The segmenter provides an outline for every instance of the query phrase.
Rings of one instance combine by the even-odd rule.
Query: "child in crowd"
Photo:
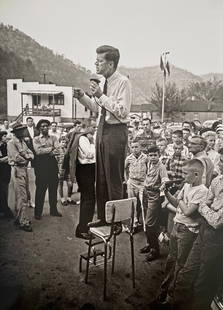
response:
[[[167,161],[167,160],[169,157],[166,151],[167,147],[167,140],[164,138],[159,138],[156,142],[156,144],[159,148],[160,152],[160,161],[165,165]]]
[[[65,173],[65,169],[63,169],[64,156],[65,156],[67,149],[67,142],[68,142],[66,137],[61,137],[59,140],[60,145],[59,148],[59,155],[57,156],[59,171],[59,192],[61,199],[61,203],[64,207],[65,206],[69,204],[75,204],[71,197],[72,194],[73,184],[68,173]],[[64,197],[64,191],[63,187],[64,185],[64,181],[66,181],[67,185],[67,201]]]
[[[220,158],[220,154],[213,148],[215,148],[216,138],[216,133],[213,131],[209,130],[202,133],[202,137],[206,140],[207,144],[205,151],[206,151],[207,155],[211,160],[214,165],[214,171],[215,175],[219,174],[219,169],[218,165]]]
[[[185,184],[176,199],[166,188],[164,192],[170,204],[176,209],[176,215],[174,219],[174,224],[170,239],[170,250],[167,258],[165,270],[165,276],[161,286],[160,292],[157,301],[163,303],[168,295],[168,303],[173,295],[174,288],[178,274],[184,265],[199,231],[200,219],[198,212],[199,204],[207,194],[208,190],[202,183],[202,177],[204,169],[202,162],[198,159],[192,159],[184,163],[183,172],[185,180]]]
[[[125,180],[127,184],[127,187],[128,197],[136,197],[137,199],[137,207],[135,211],[134,227],[135,226],[136,228],[139,224],[140,211],[140,206],[142,202],[141,200],[142,200],[145,178],[146,178],[147,166],[148,160],[147,155],[142,152],[140,142],[137,138],[131,142],[131,154],[126,158],[125,163]]]
[[[177,142],[173,143],[173,150],[174,152],[172,156],[167,160],[166,165],[168,176],[171,179],[169,180],[175,179],[179,179],[183,177],[183,166],[184,162],[188,159],[186,157],[182,155],[183,151],[183,146],[184,146],[182,142]]]
[[[158,238],[160,231],[160,225],[161,203],[163,202],[163,198],[161,195],[162,186],[168,179],[167,172],[165,167],[160,161],[160,152],[158,146],[153,146],[148,149],[148,166],[146,178],[145,183],[145,193],[147,197],[148,201],[148,207],[146,217],[146,235],[147,243],[145,247],[140,250],[141,253],[148,253],[146,260],[151,261],[157,259],[160,255],[159,247]]]
[[[168,145],[168,146],[166,151],[169,156],[172,156],[174,154],[174,150],[173,147],[175,143],[178,144],[183,143],[183,134],[182,130],[175,130],[172,134],[172,143]],[[188,158],[189,158],[189,152],[187,146],[184,145],[183,147],[182,154],[184,156]]]
[[[223,203],[223,149],[219,150],[220,159],[218,164],[220,175],[212,180],[207,196],[200,203],[198,211],[202,217],[202,221],[197,239],[194,243],[186,262],[184,266],[179,272],[176,283],[174,292],[173,305],[173,309],[183,309],[202,310],[211,309],[211,304],[222,282],[223,267],[222,263],[223,257]]]

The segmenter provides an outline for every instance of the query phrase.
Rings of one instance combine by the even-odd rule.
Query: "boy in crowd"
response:
[[[158,146],[153,146],[148,149],[148,165],[146,178],[145,183],[145,194],[148,200],[148,207],[146,217],[146,233],[147,245],[140,250],[140,253],[148,253],[146,260],[148,261],[152,261],[159,258],[160,254],[159,247],[158,238],[160,231],[160,223],[161,205],[163,198],[160,194],[162,187],[161,187],[168,179],[167,172],[165,167],[160,161],[160,154]]]
[[[173,145],[176,144],[184,143],[183,142],[183,134],[182,130],[175,130],[172,134],[172,144],[170,144],[167,146],[167,150],[166,151],[169,156],[172,156],[174,153]],[[188,158],[189,158],[189,153],[188,149],[184,144],[183,148],[182,155]]]
[[[63,137],[59,139],[59,146],[58,150],[59,154],[57,157],[59,172],[59,192],[61,199],[61,203],[64,207],[65,206],[69,204],[75,204],[75,200],[74,202],[71,197],[72,193],[73,185],[72,181],[71,181],[69,173],[65,172],[65,170],[63,166],[64,160],[65,155],[67,151],[67,142],[68,142],[66,137]],[[67,201],[64,197],[64,188],[63,190],[64,181],[66,181],[67,185]]]
[[[188,159],[186,157],[182,155],[183,151],[183,146],[184,146],[182,142],[178,143],[174,143],[173,146],[173,150],[174,152],[172,156],[167,160],[166,165],[168,176],[171,179],[179,179],[183,177],[183,166],[184,162]]]
[[[167,141],[166,139],[161,137],[162,138],[160,138],[156,141],[156,145],[157,145],[160,151],[160,161],[165,165],[167,161],[167,160],[169,157],[166,151],[167,147]]]
[[[188,147],[189,142],[189,138],[191,135],[190,129],[186,127],[187,128],[183,128],[182,130],[183,134],[183,144]]]
[[[220,158],[219,165],[220,175],[212,180],[207,196],[201,201],[198,211],[202,217],[202,221],[198,236],[195,242],[187,260],[184,266],[179,273],[176,283],[173,302],[173,309],[178,310],[184,309],[201,310],[205,310],[210,309],[211,304],[219,286],[222,281],[223,268],[222,264],[223,258],[223,194],[223,149],[219,149]]]
[[[176,208],[176,215],[174,219],[174,224],[170,239],[170,250],[167,258],[165,270],[165,277],[161,285],[160,293],[158,297],[157,301],[163,303],[167,298],[169,302],[173,295],[174,288],[178,273],[184,265],[199,231],[200,217],[197,211],[199,207],[199,204],[206,195],[208,190],[202,183],[202,176],[204,168],[202,162],[196,158],[191,160],[187,161],[183,167],[183,172],[185,180],[185,183],[182,189],[179,193],[177,197],[174,196],[165,188],[165,195],[172,206]]]
[[[131,142],[131,154],[126,158],[125,163],[125,180],[127,184],[127,187],[128,197],[136,197],[137,199],[137,206],[135,214],[134,225],[136,228],[139,224],[140,210],[140,206],[142,202],[140,200],[143,194],[144,184],[146,176],[147,170],[147,166],[148,160],[147,155],[142,152],[140,142],[137,138]]]

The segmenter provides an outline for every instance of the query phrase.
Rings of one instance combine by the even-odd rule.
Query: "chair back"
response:
[[[133,198],[123,199],[119,200],[107,201],[105,206],[106,218],[106,222],[109,223],[121,222],[126,220],[133,219],[134,215],[134,210],[136,210],[137,199],[134,196]]]

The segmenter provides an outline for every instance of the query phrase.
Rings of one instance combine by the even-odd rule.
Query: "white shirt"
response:
[[[34,138],[34,130],[33,126],[31,127],[27,126],[27,128],[32,139]]]
[[[103,94],[100,99],[94,98],[89,98],[86,94],[78,100],[86,107],[94,112],[100,112],[99,106],[106,108],[106,117],[105,119],[107,123],[112,124],[128,123],[130,121],[129,116],[131,106],[132,102],[132,90],[130,80],[125,76],[116,71],[107,79],[107,95]]]
[[[96,159],[95,158],[95,144],[91,144],[89,140],[86,136],[81,136],[79,140],[78,155],[78,159],[81,164],[90,164],[95,163]]]

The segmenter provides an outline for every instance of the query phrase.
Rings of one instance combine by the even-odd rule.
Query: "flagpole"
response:
[[[166,77],[164,73],[163,76],[163,88],[162,103],[162,109],[161,120],[163,124],[164,118],[164,114],[165,100],[165,91]]]
[[[162,102],[162,107],[161,118],[162,124],[164,120],[164,116],[165,102],[165,92],[166,76],[166,72],[164,68],[163,75],[163,87]],[[164,57],[164,66],[166,63],[166,53],[163,53]]]

